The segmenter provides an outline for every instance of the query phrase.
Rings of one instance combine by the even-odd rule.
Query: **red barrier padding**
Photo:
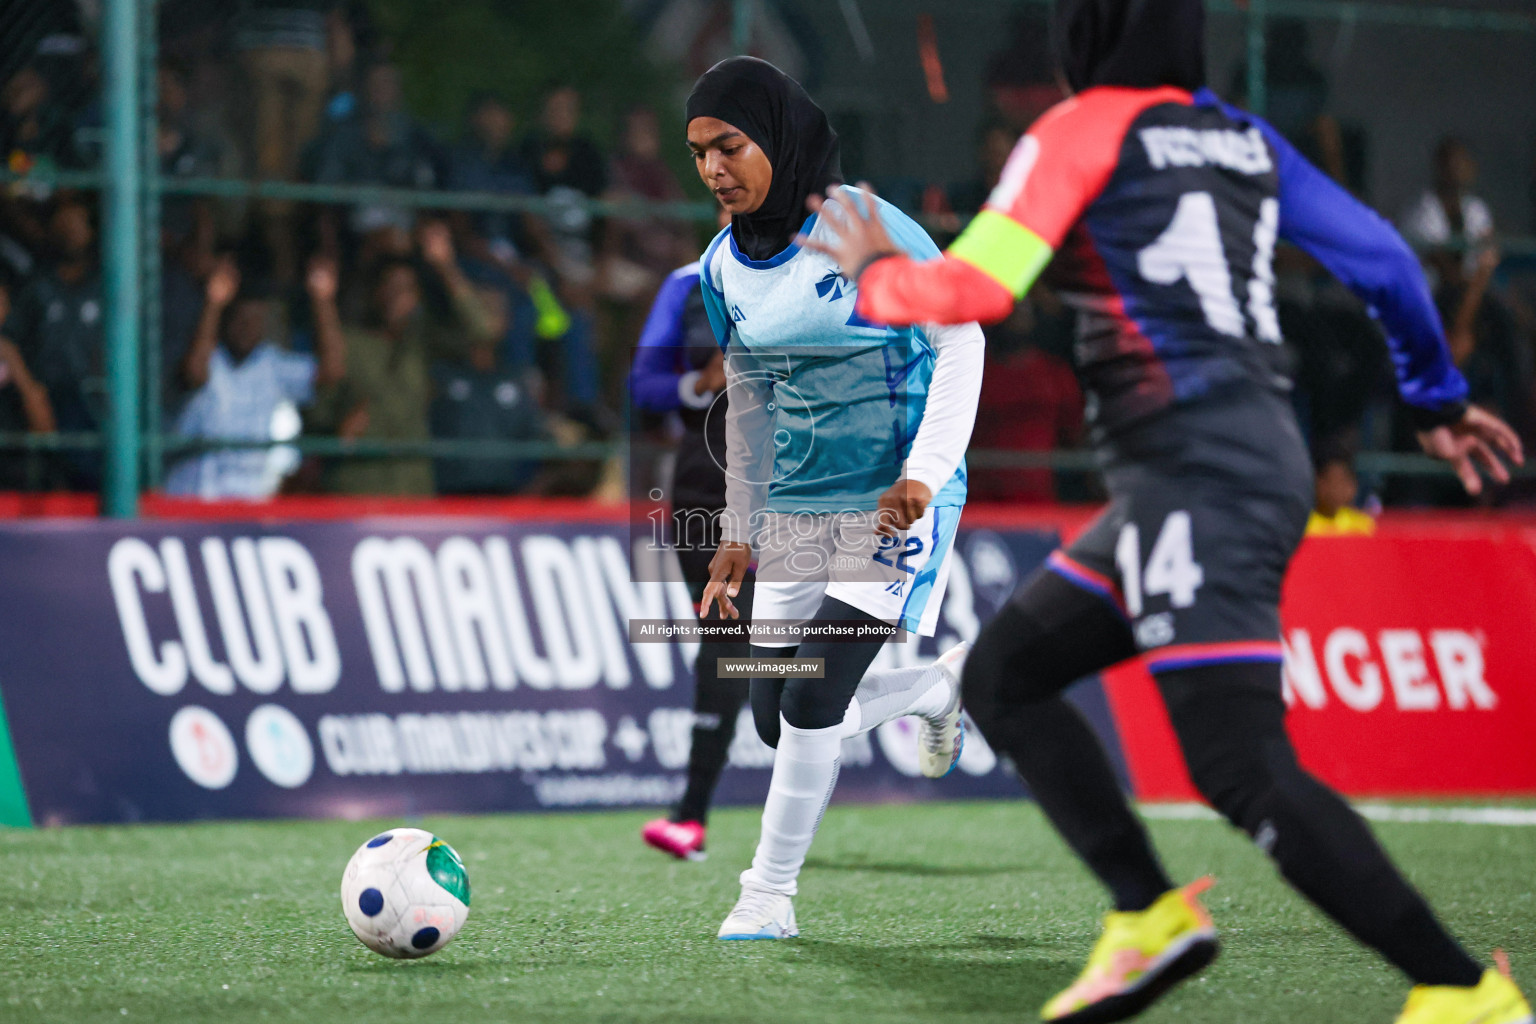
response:
[[[141,513],[148,518],[210,520],[345,520],[375,517],[428,518],[438,517],[495,519],[511,521],[546,520],[565,522],[617,522],[625,518],[626,507],[576,498],[500,497],[446,497],[442,498],[347,495],[291,495],[263,501],[210,501],[151,493],[142,500]]]
[[[356,495],[289,495],[259,501],[237,500],[210,501],[148,492],[141,499],[140,513],[144,518],[228,520],[324,520],[396,515],[415,518],[436,516],[523,519],[545,518],[584,521],[617,521],[626,518],[627,504],[605,504],[582,498],[500,497],[399,497]],[[1377,535],[1487,536],[1491,532],[1518,537],[1536,547],[1536,511],[1471,509],[1444,511],[1390,510],[1378,520]],[[964,526],[969,529],[1057,531],[1067,543],[1089,525],[1103,505],[972,503],[965,507]],[[51,517],[95,517],[101,510],[95,494],[63,492],[25,493],[0,491],[0,519]]]
[[[99,514],[100,504],[97,495],[67,492],[0,492],[0,519],[45,518],[71,517],[78,518],[94,517]]]
[[[209,501],[149,492],[141,497],[140,514],[142,518],[227,521],[336,520],[389,516],[408,518],[442,517],[577,522],[619,521],[625,517],[626,506],[604,504],[581,498],[491,497],[401,497],[350,495],[292,495],[258,501],[244,500]],[[31,518],[91,518],[100,514],[99,498],[93,494],[61,492],[32,493],[0,492],[0,519]]]

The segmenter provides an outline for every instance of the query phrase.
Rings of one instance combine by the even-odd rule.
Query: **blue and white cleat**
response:
[[[930,778],[942,778],[954,770],[964,746],[965,730],[962,714],[960,682],[964,663],[972,644],[962,641],[951,648],[934,662],[950,688],[950,699],[942,713],[936,718],[921,718],[918,735],[918,762],[923,775]]]
[[[744,885],[739,900],[720,927],[717,937],[722,940],[750,940],[796,938],[798,934],[791,897],[772,891]]]

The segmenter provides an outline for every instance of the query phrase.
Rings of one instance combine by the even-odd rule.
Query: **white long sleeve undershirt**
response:
[[[926,326],[925,332],[934,349],[936,359],[928,389],[922,420],[903,469],[903,477],[924,484],[934,496],[955,472],[968,446],[976,418],[983,371],[985,345],[981,327],[972,321],[964,324]]]
[[[726,474],[726,509],[720,520],[722,541],[751,543],[759,525],[754,518],[766,505],[769,481],[772,477],[775,451],[772,444],[773,416],[768,407],[772,390],[769,377],[756,368],[752,359],[728,356],[725,361],[726,390],[730,397],[725,422]]]

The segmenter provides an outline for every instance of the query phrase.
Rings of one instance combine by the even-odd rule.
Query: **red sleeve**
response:
[[[1152,89],[1096,88],[1060,103],[1042,117],[1018,143],[983,211],[1013,222],[1013,229],[997,217],[978,217],[942,259],[918,263],[902,256],[881,260],[870,267],[859,281],[859,313],[872,321],[888,323],[994,321],[1004,318],[1091,203],[1101,194],[1118,165],[1123,138],[1138,115],[1157,103],[1191,103],[1190,93],[1172,88]]]
[[[902,325],[915,323],[958,324],[974,321],[992,323],[1007,318],[1014,305],[1014,298],[1007,289],[978,269],[946,254],[939,259],[918,262],[904,256],[882,259],[872,264],[859,278],[857,307],[860,315],[875,323]]]
[[[985,206],[1008,216],[1057,249],[1091,203],[1102,193],[1119,163],[1122,144],[1132,122],[1147,108],[1164,103],[1191,103],[1190,93],[1175,88],[1137,89],[1104,87],[1093,89],[1060,103],[1042,116],[1017,144]]]

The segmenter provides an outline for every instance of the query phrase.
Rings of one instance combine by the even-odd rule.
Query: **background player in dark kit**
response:
[[[1116,908],[1083,975],[1044,1009],[1047,1020],[1121,1020],[1215,957],[1215,929],[1195,898],[1199,886],[1174,889],[1085,721],[1060,696],[1072,681],[1141,653],[1156,677],[1197,787],[1223,815],[1254,838],[1293,886],[1416,981],[1402,1024],[1527,1023],[1531,1011],[1508,978],[1478,965],[1446,932],[1346,803],[1299,767],[1283,725],[1278,607],[1283,573],[1303,533],[1311,498],[1311,473],[1282,377],[1271,258],[1278,237],[1304,248],[1375,309],[1388,333],[1400,388],[1427,452],[1452,462],[1470,492],[1481,489],[1476,462],[1497,481],[1508,477],[1498,455],[1521,462],[1520,442],[1499,419],[1466,403],[1466,384],[1454,367],[1416,257],[1389,226],[1308,163],[1264,121],[1225,105],[1204,87],[1203,9],[1199,0],[1058,0],[1054,25],[1062,74],[1075,95],[1046,114],[1020,142],[987,206],[942,259],[919,263],[896,255],[878,222],[843,202],[811,203],[842,226],[838,240],[822,247],[859,281],[861,314],[888,323],[1001,319],[1044,269],[1081,317],[1076,359],[1112,504],[1085,535],[1028,582],[980,635],[964,676],[965,703],[991,745],[1011,757],[1053,824],[1112,892]]]
[[[709,563],[720,542],[717,518],[725,503],[724,434],[727,405],[722,353],[709,324],[699,283],[699,264],[695,262],[672,273],[657,295],[644,327],[630,376],[630,393],[637,408],[654,413],[676,411],[685,431],[677,446],[672,485],[671,536],[686,582],[697,605],[710,578]],[[750,644],[744,641],[702,641],[695,664],[694,725],[692,731],[687,788],[669,816],[646,823],[641,835],[648,844],[680,858],[703,859],[708,808],[727,756],[750,684],[747,678],[720,678],[716,667],[720,658],[747,658]],[[755,573],[747,570],[736,602],[744,619],[750,620]],[[704,616],[719,620],[718,610]]]

